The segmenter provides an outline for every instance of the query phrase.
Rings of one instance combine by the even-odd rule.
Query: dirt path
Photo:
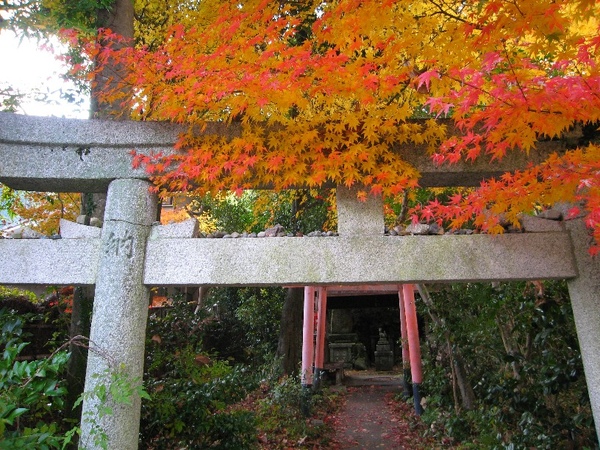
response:
[[[356,377],[349,377],[346,381],[347,391],[346,402],[336,418],[336,429],[335,448],[342,450],[377,449],[393,449],[397,450],[425,448],[426,443],[421,440],[419,431],[412,425],[417,420],[410,405],[395,398],[401,391],[401,379],[397,376],[379,376],[364,375]]]

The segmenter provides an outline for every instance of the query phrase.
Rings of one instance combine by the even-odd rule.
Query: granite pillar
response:
[[[80,446],[90,449],[102,448],[95,439],[104,432],[108,440],[108,449],[133,450],[138,448],[140,412],[141,402],[138,395],[134,394],[128,403],[117,401],[109,394],[106,401],[100,401],[95,393],[102,384],[108,387],[109,374],[119,373],[121,378],[126,377],[133,386],[140,383],[143,375],[145,335],[149,301],[149,290],[143,283],[143,276],[146,245],[152,224],[156,217],[157,201],[155,196],[149,192],[150,182],[136,179],[121,179],[110,182],[103,227],[101,252],[95,291],[85,389],[86,395],[83,405]],[[107,414],[101,413],[105,406],[113,410]]]
[[[593,239],[590,232],[585,226],[583,219],[565,220],[566,228],[570,231],[575,259],[578,272],[578,277],[568,280],[568,288],[580,347],[597,435],[600,436],[600,259],[590,256],[589,249]]]

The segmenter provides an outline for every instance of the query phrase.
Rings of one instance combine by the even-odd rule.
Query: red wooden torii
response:
[[[324,357],[327,301],[327,296],[352,295],[372,295],[398,293],[399,302],[403,372],[405,383],[409,375],[412,381],[412,391],[416,413],[420,415],[423,411],[420,396],[419,387],[422,382],[422,367],[417,318],[414,293],[417,286],[411,284],[397,285],[334,286],[324,287],[304,286],[304,310],[301,382],[304,388],[312,387],[324,371]]]

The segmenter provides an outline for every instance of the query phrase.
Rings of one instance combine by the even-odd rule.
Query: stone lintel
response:
[[[144,279],[145,284],[154,286],[201,285],[229,286],[242,285],[313,285],[344,284],[348,285],[402,283],[534,280],[541,279],[567,279],[577,276],[568,232],[526,234],[415,236],[392,237],[386,236],[229,239],[175,239],[150,241],[148,245]]]
[[[73,119],[51,117],[29,116],[7,113],[0,113],[0,142],[4,143],[27,144],[35,146],[103,147],[129,148],[144,143],[148,146],[171,146],[181,132],[185,131],[184,127],[164,122],[145,122],[125,120]]]
[[[526,168],[530,163],[537,164],[546,160],[550,154],[556,152],[560,154],[565,152],[568,147],[572,146],[573,138],[569,137],[563,140],[547,141],[540,141],[536,143],[536,148],[531,150],[527,155],[520,151],[514,150],[509,151],[501,160],[494,160],[489,156],[483,155],[475,160],[467,162],[463,161],[454,164],[446,163],[439,165],[435,164],[424,146],[415,146],[408,145],[399,147],[397,151],[398,155],[415,167],[420,172],[419,185],[423,187],[447,187],[454,186],[477,187],[484,179],[498,178],[504,173]]]
[[[132,169],[131,164],[131,149],[142,153],[171,153],[179,134],[187,129],[181,125],[159,122],[66,119],[26,116],[0,112],[0,182],[15,189],[54,192],[105,192],[110,181],[119,178],[148,178],[143,169]],[[473,162],[463,162],[455,164],[438,166],[434,164],[425,147],[411,144],[397,146],[395,151],[421,173],[420,185],[426,187],[463,186],[477,186],[483,179],[500,176],[504,172],[525,168],[528,163],[540,163],[552,152],[562,152],[578,140],[574,134],[561,140],[537,142],[537,148],[526,155],[517,151],[511,152],[500,161],[491,161],[489,157],[482,157]],[[240,124],[209,123],[202,133],[231,137],[240,135]],[[266,189],[270,186],[255,186]]]
[[[187,130],[185,126],[164,122],[144,122],[124,120],[91,120],[28,116],[0,112],[0,182],[14,189],[50,192],[106,192],[111,180],[122,178],[133,179],[147,179],[148,175],[143,168],[133,169],[131,150],[146,154],[171,153],[179,135]],[[228,127],[224,124],[210,123],[202,133],[236,136],[240,127]]]
[[[232,239],[185,239],[181,238],[155,239],[148,243],[144,280],[145,284],[154,286],[181,285],[278,285],[337,284],[341,285],[452,282],[503,280],[567,279],[576,276],[568,233],[526,233],[499,235],[443,236],[278,238]],[[91,285],[95,283],[100,252],[100,239],[19,240],[1,239],[0,244],[0,284],[15,285]]]
[[[0,239],[0,284],[15,285],[92,285],[96,282],[97,268],[100,252],[100,238],[95,239],[59,239],[55,240],[47,239]]]
[[[92,192],[105,193],[111,181],[115,179],[147,179],[148,175],[143,167],[132,168],[132,150],[147,154],[167,153],[172,151],[171,147],[110,147],[59,145],[7,144],[0,142],[0,182],[14,189],[50,192]]]

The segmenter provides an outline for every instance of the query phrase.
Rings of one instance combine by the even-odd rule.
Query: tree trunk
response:
[[[291,375],[296,375],[299,371],[299,364],[301,360],[302,342],[302,332],[303,310],[304,292],[303,288],[290,288],[287,291],[282,310],[281,326],[278,345],[277,354],[282,360],[281,364],[284,374]]]
[[[93,302],[93,287],[83,286],[75,288],[73,295],[73,302],[70,327],[69,333],[71,341],[69,348],[70,356],[67,366],[66,381],[68,388],[66,398],[65,413],[76,422],[81,416],[81,404],[77,408],[73,407],[84,389],[85,378],[87,359],[87,348],[88,342],[81,340],[78,336],[89,337]]]
[[[114,62],[110,64],[106,64],[101,72],[96,77],[92,86],[91,105],[91,117],[104,119],[117,117],[123,115],[129,119],[129,113],[123,109],[119,101],[112,102],[99,102],[97,93],[110,89],[121,79],[123,74],[128,68]],[[110,29],[117,34],[128,39],[133,43],[134,31],[134,14],[133,1],[129,0],[115,0],[110,10],[100,10],[98,14],[98,22],[100,27]]]
[[[79,421],[81,417],[81,406],[73,410],[73,404],[83,392],[85,380],[87,361],[87,349],[81,345],[82,341],[72,340],[77,336],[89,337],[94,295],[94,286],[90,287],[77,287],[74,292],[70,331],[71,344],[69,349],[71,353],[67,367],[67,378],[68,393],[65,414],[74,421]],[[98,23],[100,27],[109,28],[116,33],[133,40],[133,27],[134,9],[132,0],[115,0],[110,10],[98,10]],[[95,84],[92,88],[90,118],[107,118],[119,115],[123,112],[118,104],[112,104],[99,102],[96,93],[106,88],[112,77],[118,77],[120,72],[128,69],[115,64],[114,66],[106,69],[98,77]],[[93,217],[103,220],[106,201],[106,193],[83,193],[82,197],[81,214],[86,216],[86,224],[89,224],[89,219]],[[79,443],[73,442],[72,448],[76,448]]]
[[[496,320],[497,324],[506,354],[512,358],[510,365],[513,373],[513,377],[517,380],[521,380],[520,372],[521,368],[515,359],[518,353],[513,344],[511,333],[513,326],[509,323],[504,322],[497,318]]]
[[[475,405],[475,395],[472,387],[469,381],[463,358],[459,351],[454,351],[450,356],[455,369],[457,383],[461,394],[462,402],[462,407],[466,410],[472,410]]]

